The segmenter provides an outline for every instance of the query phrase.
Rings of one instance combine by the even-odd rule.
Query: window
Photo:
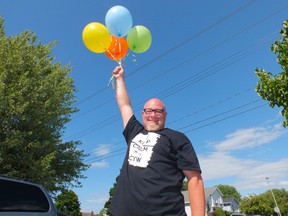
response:
[[[2,211],[9,212],[7,211],[13,212],[17,211],[30,212],[45,212],[49,211],[49,202],[45,194],[41,188],[35,185],[22,182],[12,181],[5,179],[0,179],[0,212]]]

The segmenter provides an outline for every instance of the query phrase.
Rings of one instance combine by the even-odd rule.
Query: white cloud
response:
[[[81,206],[81,211],[84,212],[90,212],[94,209],[97,208],[99,212],[102,208],[103,208],[105,203],[109,198],[108,196],[101,196],[99,197],[88,198],[84,199],[84,201],[85,205]]]
[[[284,188],[288,186],[287,177],[288,179],[288,161],[287,157],[283,158],[279,158],[274,161],[265,160],[264,158],[260,158],[260,160],[253,158],[249,158],[245,151],[254,148],[258,150],[259,146],[267,144],[274,141],[284,135],[284,128],[278,124],[276,125],[270,126],[240,129],[224,137],[227,139],[221,141],[210,143],[209,148],[214,150],[214,152],[203,155],[199,155],[199,159],[201,163],[201,167],[203,171],[203,175],[204,181],[213,181],[217,180],[225,182],[229,182],[239,190],[242,195],[241,191],[254,191],[260,189],[264,191],[268,190],[265,178],[268,177],[272,180],[271,185],[274,188]],[[269,154],[273,154],[273,149],[268,152],[263,152],[269,159]],[[279,149],[274,149],[275,151],[279,151]],[[236,154],[240,152],[240,149],[242,154]]]
[[[280,181],[279,184],[279,186],[284,187],[288,187],[288,181]]]
[[[111,151],[111,145],[104,144],[100,144],[97,148],[93,149],[95,150],[93,151],[96,156],[103,156],[109,154]]]
[[[223,141],[218,143],[214,143],[214,146],[217,151],[230,151],[244,149],[254,148],[254,147],[266,144],[276,139],[281,136],[284,132],[283,133],[283,128],[278,125],[276,125],[272,127],[259,127],[243,129],[240,129],[226,136],[226,140]]]
[[[100,160],[105,158],[105,156],[109,155],[109,154],[111,151],[111,145],[105,144],[99,144],[93,151],[93,152],[96,157],[94,158],[96,158],[95,162],[92,162],[91,164],[91,168],[104,168],[109,167],[109,163],[106,161],[102,160]]]
[[[236,176],[241,173],[244,172],[247,167],[249,167],[254,166],[256,162],[251,160],[246,160],[244,161],[243,159],[234,157],[224,152],[216,152],[207,156],[202,156],[198,158],[201,162],[201,167],[204,172],[203,173],[204,178],[205,176],[205,180],[219,179],[222,178]]]
[[[100,161],[92,163],[91,162],[91,167],[94,168],[104,168],[109,167],[109,163],[105,161]]]
[[[274,182],[270,182],[272,187],[275,188],[284,187],[285,185],[283,179],[287,179],[288,175],[288,159],[284,159],[274,162],[262,161],[261,164],[258,160],[258,165],[257,165],[253,167],[246,167],[246,171],[241,174],[236,176],[239,180],[237,188],[241,189],[254,188],[258,188],[265,187],[267,190],[267,183],[265,179],[267,177],[274,180],[272,181]],[[287,188],[288,184],[286,184]],[[284,183],[279,183],[282,182]]]
[[[94,199],[90,199],[86,200],[86,202],[91,203],[99,204],[103,204],[110,198],[107,196],[103,197],[101,197]]]

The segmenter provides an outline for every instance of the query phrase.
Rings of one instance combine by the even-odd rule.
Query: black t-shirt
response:
[[[166,128],[156,132],[150,132],[146,131],[141,123],[133,116],[132,116],[123,132],[125,138],[128,145],[127,151],[120,175],[118,179],[113,198],[109,210],[112,215],[119,216],[186,216],[184,205],[184,200],[181,192],[184,176],[182,170],[192,170],[201,172],[199,162],[192,145],[188,138],[182,133]]]

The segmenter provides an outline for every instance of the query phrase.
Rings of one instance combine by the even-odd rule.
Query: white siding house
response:
[[[236,198],[232,197],[230,198],[224,198],[223,201],[223,209],[224,211],[235,212],[239,212],[239,211],[238,207],[240,203]]]
[[[234,198],[225,199],[224,200],[223,195],[220,190],[216,187],[212,187],[208,188],[205,188],[205,192],[206,210],[205,215],[208,216],[214,211],[218,208],[222,208],[224,211],[235,212],[239,212],[238,205],[239,207],[239,201],[233,197]],[[188,191],[182,191],[184,198],[185,205],[185,209],[187,216],[191,216],[190,201],[189,203]]]
[[[192,215],[191,212],[190,204],[189,200],[188,191],[182,191],[182,195],[184,196],[185,212],[186,212],[187,216],[191,216]]]
[[[222,208],[223,206],[223,195],[220,190],[216,187],[212,187],[208,188],[205,188],[205,193],[206,207],[206,211],[209,216],[209,213],[215,211],[216,208]]]

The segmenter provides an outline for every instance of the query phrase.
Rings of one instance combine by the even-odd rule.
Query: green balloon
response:
[[[127,41],[129,49],[136,53],[140,53],[144,52],[150,48],[152,41],[152,37],[150,31],[144,26],[137,25],[139,26],[134,26],[130,31],[127,36]]]

